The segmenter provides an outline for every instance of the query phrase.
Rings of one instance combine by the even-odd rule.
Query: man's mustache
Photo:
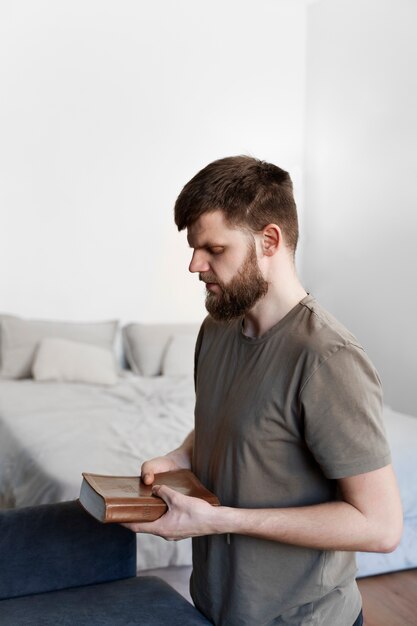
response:
[[[218,283],[217,279],[211,275],[207,274],[199,274],[199,280],[205,283],[219,284]]]

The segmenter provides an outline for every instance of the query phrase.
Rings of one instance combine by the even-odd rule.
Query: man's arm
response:
[[[241,534],[321,550],[341,550],[387,552],[393,551],[400,541],[402,529],[402,508],[396,480],[391,465],[378,470],[339,480],[342,501],[332,502],[309,506],[274,509],[242,509],[227,507],[213,507],[203,501],[180,494],[165,486],[156,486],[153,492],[168,503],[168,512],[156,522],[128,525],[134,531],[154,534],[173,540],[194,536],[230,533]]]
[[[342,501],[332,502],[303,507],[261,511],[251,510],[240,510],[228,509],[219,515],[219,524],[225,527],[227,532],[235,532],[296,545],[319,549],[389,552],[395,549],[399,542],[402,530],[402,509],[395,477],[391,465],[371,472],[339,480]]]
[[[143,463],[141,469],[141,476],[146,485],[152,484],[154,481],[154,474],[167,471],[171,471],[185,468],[190,469],[194,442],[194,429],[188,435],[181,445],[176,449],[166,454],[166,455],[154,458]]]

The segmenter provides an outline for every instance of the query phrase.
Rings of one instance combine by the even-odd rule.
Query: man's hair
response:
[[[216,160],[197,173],[183,188],[176,201],[174,212],[176,225],[180,231],[190,226],[205,213],[221,210],[230,225],[246,227],[254,232],[259,232],[270,223],[275,223],[281,228],[287,245],[295,253],[298,237],[298,223],[296,205],[294,200],[292,182],[288,173],[275,165],[247,156],[236,156]]]

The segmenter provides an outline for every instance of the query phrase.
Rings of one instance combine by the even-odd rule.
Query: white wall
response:
[[[155,2],[120,0],[16,0],[0,5],[0,195],[0,312],[47,318],[143,320],[199,320],[204,314],[203,293],[197,279],[187,274],[189,255],[184,235],[177,234],[171,215],[175,198],[187,180],[212,159],[245,152],[272,161],[293,172],[301,194],[305,75],[305,6],[303,0],[213,0],[209,3],[196,0],[162,0]]]
[[[414,0],[323,0],[309,6],[307,26],[307,129],[305,215],[304,279],[310,290],[358,336],[378,367],[384,384],[386,401],[397,408],[417,415],[417,343],[415,271],[417,266],[417,185],[417,40],[416,36],[417,4]]]

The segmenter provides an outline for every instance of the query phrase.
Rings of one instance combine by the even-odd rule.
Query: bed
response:
[[[83,472],[123,475],[139,475],[141,461],[166,453],[178,446],[193,427],[194,411],[193,354],[199,324],[128,324],[121,330],[115,321],[87,324],[23,319],[8,315],[0,315],[0,506],[4,508],[25,506],[75,499],[79,494]],[[138,570],[191,564],[191,541],[171,542],[149,535],[139,535],[138,540]],[[109,350],[113,355],[113,361],[108,359]],[[38,379],[28,378],[35,373]]]
[[[51,380],[51,359],[39,359],[39,345],[49,346],[51,337],[71,336],[71,341],[80,339],[80,328],[56,326],[44,321],[44,326],[30,325],[11,316],[0,316],[0,351],[3,376],[0,380],[0,507],[18,507],[73,499],[78,497],[83,471],[124,475],[137,474],[142,461],[176,448],[193,427],[194,392],[192,373],[194,344],[199,325],[160,325],[130,324],[122,329],[123,347],[118,359],[121,364],[126,356],[130,368],[116,367],[113,372],[114,378],[110,381],[108,369],[96,367],[97,353],[82,352],[83,375],[76,361],[78,353],[68,352],[67,357],[59,367],[57,353],[51,353],[55,380]],[[390,554],[358,554],[358,575],[363,576],[417,567],[417,484],[414,478],[417,472],[417,419],[384,407],[385,421],[403,501],[405,521],[403,539],[395,552]],[[138,570],[191,564],[191,541],[171,542],[148,535],[138,535]],[[110,321],[105,328],[83,328],[82,342],[95,340],[95,347],[113,346],[118,327]],[[100,377],[108,383],[74,382],[76,369],[81,377]],[[10,378],[11,371],[14,375],[27,376],[29,365],[37,373],[38,381],[31,378]],[[73,344],[59,345],[59,349],[75,349]],[[68,363],[73,364],[68,375]]]

